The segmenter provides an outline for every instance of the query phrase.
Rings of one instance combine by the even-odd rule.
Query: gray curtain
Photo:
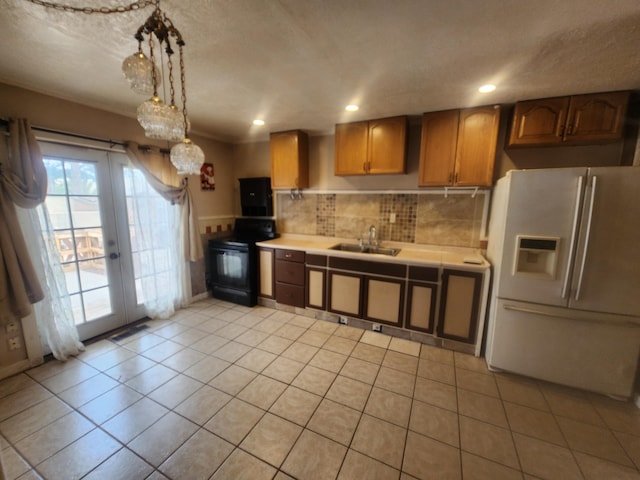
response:
[[[31,305],[43,299],[44,294],[30,258],[18,220],[15,205],[30,209],[42,203],[46,197],[47,187],[47,174],[40,150],[27,119],[10,119],[9,124],[9,154],[6,164],[0,164],[0,243],[0,324],[14,317],[23,318],[32,312]]]

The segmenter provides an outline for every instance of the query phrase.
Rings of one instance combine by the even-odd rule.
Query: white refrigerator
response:
[[[640,167],[603,167],[599,168],[567,168],[511,171],[497,182],[492,199],[487,256],[494,266],[494,283],[491,295],[485,359],[490,369],[508,371],[543,380],[623,398],[632,397],[639,362],[640,342]]]

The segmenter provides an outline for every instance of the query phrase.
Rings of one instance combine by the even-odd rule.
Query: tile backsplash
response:
[[[410,193],[305,193],[302,199],[293,199],[286,193],[276,193],[277,228],[279,232],[316,235],[356,239],[366,237],[371,225],[375,225],[380,240],[414,243],[478,248],[483,231],[483,217],[486,195],[456,194]]]

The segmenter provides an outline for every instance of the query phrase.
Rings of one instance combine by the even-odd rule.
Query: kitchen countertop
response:
[[[483,257],[479,249],[430,245],[424,245],[386,241],[382,241],[380,246],[387,248],[401,248],[397,256],[391,256],[379,254],[367,254],[335,250],[331,250],[330,247],[339,243],[348,243],[357,245],[357,241],[353,239],[345,239],[330,237],[294,234],[282,234],[279,238],[256,243],[259,247],[280,248],[304,251],[311,254],[328,255],[335,257],[343,257],[380,262],[398,263],[427,266],[440,266],[462,268],[466,270],[484,271],[490,267],[490,263]],[[477,263],[466,263],[464,259],[470,259]]]

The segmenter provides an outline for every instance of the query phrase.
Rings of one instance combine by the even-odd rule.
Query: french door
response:
[[[81,340],[91,338],[144,317],[144,307],[138,299],[132,255],[130,229],[125,187],[125,175],[131,175],[127,157],[123,154],[79,147],[72,147],[42,142],[41,147],[48,176],[48,190],[46,202],[55,234],[55,240],[72,306],[74,319]]]

